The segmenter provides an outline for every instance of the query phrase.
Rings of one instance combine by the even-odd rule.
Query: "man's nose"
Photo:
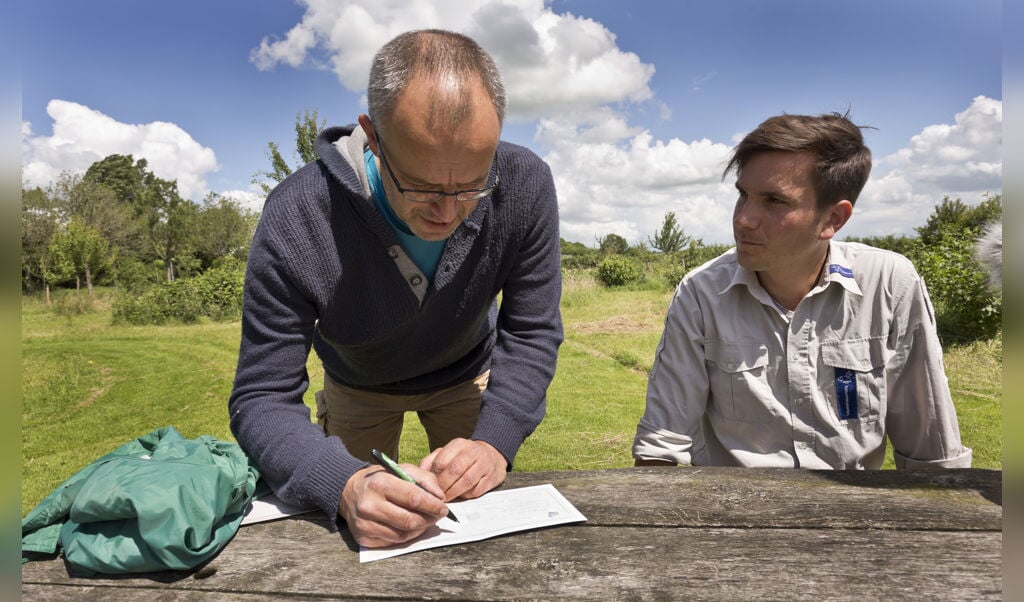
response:
[[[442,221],[448,222],[454,220],[458,213],[458,204],[461,202],[454,196],[445,196],[435,203],[434,202],[435,215]]]
[[[733,220],[735,225],[740,228],[749,229],[756,227],[757,221],[756,211],[749,201],[738,201],[734,210],[734,216]]]

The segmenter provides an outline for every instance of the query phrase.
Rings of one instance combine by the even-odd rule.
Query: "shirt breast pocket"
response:
[[[729,420],[763,423],[771,420],[773,415],[774,396],[768,383],[767,373],[769,361],[768,349],[765,344],[715,341],[705,341],[705,356],[707,360],[710,390],[709,411]]]
[[[823,341],[821,345],[821,356],[823,369],[819,375],[819,381],[831,411],[830,415],[835,422],[842,423],[857,420],[864,422],[878,422],[880,415],[880,408],[884,402],[886,393],[885,372],[887,349],[885,336],[866,339]]]

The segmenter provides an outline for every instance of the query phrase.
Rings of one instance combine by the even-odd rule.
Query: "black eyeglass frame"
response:
[[[492,186],[475,189],[462,190],[451,192],[405,188],[401,186],[386,158],[383,148],[382,140],[379,134],[374,131],[379,151],[379,156],[395,187],[405,200],[413,203],[424,204],[435,204],[441,201],[445,196],[454,196],[458,201],[467,202],[479,201],[491,195],[500,183],[500,174],[496,154],[492,161],[495,171],[495,180]],[[410,197],[408,193],[424,195],[431,195],[431,199],[419,199]]]

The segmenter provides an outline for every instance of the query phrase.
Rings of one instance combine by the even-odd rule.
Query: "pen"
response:
[[[372,449],[371,454],[377,461],[382,466],[389,472],[394,475],[425,490],[419,483],[404,471],[390,458],[382,452],[376,449]],[[458,518],[453,513],[449,508],[447,517],[455,522],[459,522]]]

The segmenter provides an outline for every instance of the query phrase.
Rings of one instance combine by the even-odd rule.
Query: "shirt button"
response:
[[[414,286],[419,286],[422,282],[422,277],[418,275],[414,276],[410,278],[410,283]]]
[[[396,250],[392,248],[387,248],[387,253],[392,259],[397,258],[398,254]]]

